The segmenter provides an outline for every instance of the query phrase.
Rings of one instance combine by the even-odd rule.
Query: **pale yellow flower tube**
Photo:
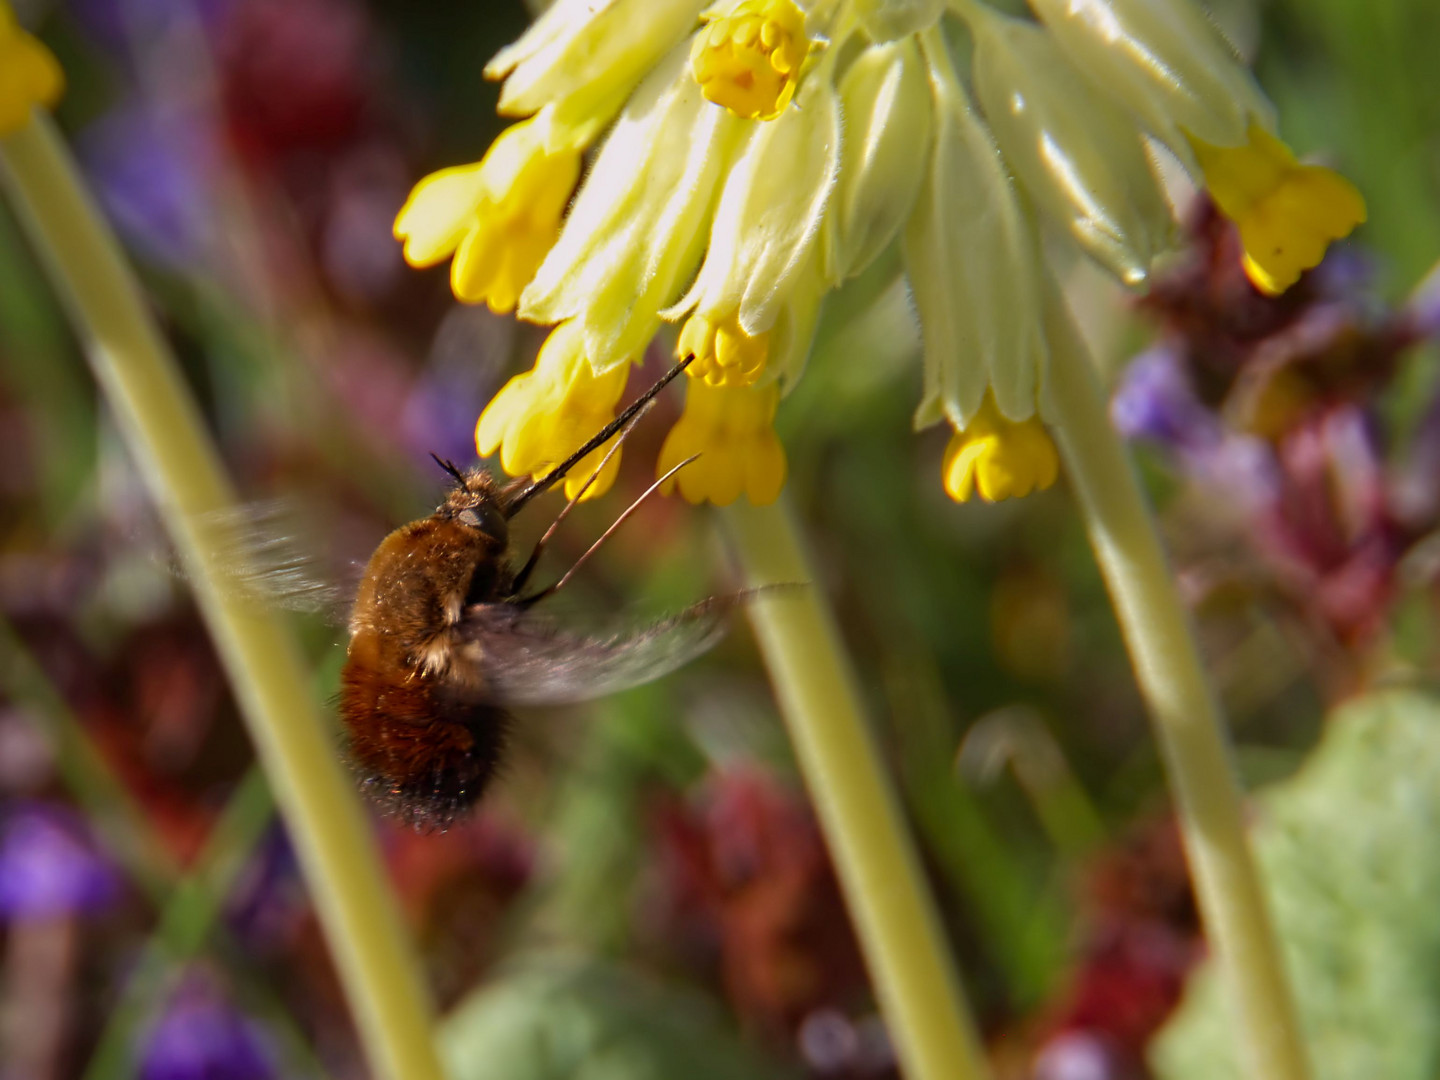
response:
[[[427,995],[352,784],[342,770],[290,634],[272,618],[223,590],[219,549],[204,539],[205,516],[232,504],[233,498],[215,449],[114,238],[79,181],[76,168],[48,117],[34,112],[29,121],[0,139],[0,182],[70,312],[98,380],[174,540],[293,839],[374,1074],[392,1080],[440,1080]]]
[[[935,909],[927,893],[916,854],[878,750],[868,729],[835,625],[825,605],[792,518],[783,502],[756,507],[743,500],[723,510],[733,544],[750,587],[787,583],[800,586],[755,599],[747,607],[855,925],[888,1028],[907,1080],[981,1080],[990,1074]]]
[[[1130,458],[1110,423],[1104,395],[1064,300],[1051,288],[1046,303],[1046,328],[1051,347],[1050,395],[1054,434],[1117,615],[1168,773],[1206,934],[1226,984],[1240,1057],[1251,1080],[1305,1080],[1310,1071],[1276,937],[1244,828],[1242,800],[1223,719],[1201,662],[1195,637]]]

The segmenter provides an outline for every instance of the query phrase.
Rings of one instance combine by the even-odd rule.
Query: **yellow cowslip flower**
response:
[[[496,314],[513,311],[524,287],[530,282],[559,235],[561,218],[579,176],[581,149],[571,145],[551,146],[550,115],[545,111],[502,132],[479,163],[443,169],[424,178],[414,188],[395,220],[394,235],[404,241],[404,257],[414,267],[428,267],[454,255],[450,281],[456,297],[468,303],[485,302]]]
[[[500,449],[506,470],[534,475],[577,444],[549,413],[585,414],[594,428],[613,413],[625,371],[667,321],[679,326],[679,355],[692,354],[686,411],[669,436],[660,472],[695,450],[705,455],[669,487],[694,501],[773,497],[784,476],[784,456],[771,428],[775,406],[802,376],[829,298],[910,296],[923,348],[924,385],[915,426],[946,422],[959,434],[946,461],[947,491],[1005,498],[1052,483],[1055,457],[1046,434],[1051,343],[1042,314],[1048,237],[1069,238],[1124,285],[1140,288],[1178,234],[1151,164],[1150,140],[1167,146],[1239,224],[1249,273],[1266,290],[1282,288],[1365,215],[1358,194],[1331,173],[1300,165],[1274,137],[1274,109],[1194,0],[1028,0],[1033,20],[978,0],[714,0],[556,0],[528,31],[487,65],[486,77],[503,79],[500,112],[524,117],[481,162],[422,181],[397,224],[412,263],[435,263],[453,253],[456,294],[558,329],[547,346],[571,367],[547,359],[497,398],[482,418],[480,451]],[[571,201],[581,153],[598,140],[598,154]],[[965,22],[969,34],[947,32],[942,15]]]
[[[735,316],[715,325],[699,313],[688,319],[680,334],[676,350],[677,358],[693,355],[694,359],[686,373],[700,379],[710,386],[752,386],[764,371],[770,347],[770,333],[765,332],[752,336],[745,333]]]
[[[1298,163],[1290,147],[1257,124],[1250,126],[1247,145],[1220,148],[1192,138],[1191,143],[1210,192],[1220,210],[1237,224],[1244,249],[1244,268],[1251,281],[1265,294],[1277,295],[1296,282],[1301,272],[1320,263],[1330,242],[1344,237],[1367,218],[1364,200],[1353,184],[1329,168]]]
[[[707,13],[707,27],[695,37],[690,54],[693,73],[706,98],[744,119],[768,121],[780,115],[793,98],[803,65],[812,45],[805,32],[806,14],[791,0],[744,0],[724,14]]]
[[[678,486],[681,494],[691,503],[711,502],[722,507],[735,501],[743,493],[754,505],[766,505],[778,498],[787,473],[786,455],[772,427],[780,390],[775,383],[758,387],[713,387],[700,380],[688,380],[684,413],[664,441],[656,470],[660,475],[697,453],[700,458],[685,467],[661,489],[668,493]]]
[[[1059,464],[1056,449],[1038,416],[1014,423],[1003,416],[988,396],[971,422],[954,433],[944,455],[943,482],[947,495],[959,502],[967,501],[977,492],[986,502],[995,502],[1049,488],[1057,480]]]
[[[64,86],[63,72],[54,56],[46,46],[18,24],[8,4],[0,0],[0,136],[15,131],[29,122],[32,107],[51,107],[58,101]]]
[[[528,474],[538,480],[613,419],[627,380],[628,365],[623,365],[597,377],[585,355],[579,326],[569,321],[555,328],[542,347],[534,368],[511,379],[483,411],[476,428],[476,448],[483,458],[500,449],[501,465],[511,475]],[[603,447],[587,456],[564,481],[567,499],[575,497],[604,458]],[[585,493],[585,500],[601,495],[610,488],[618,471],[620,456],[617,452]]]

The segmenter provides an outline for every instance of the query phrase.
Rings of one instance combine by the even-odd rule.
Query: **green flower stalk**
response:
[[[1046,326],[1051,344],[1054,432],[1123,632],[1169,776],[1205,929],[1228,993],[1247,1075],[1258,1080],[1302,1080],[1310,1074],[1294,1003],[1257,869],[1245,832],[1242,801],[1224,722],[1201,662],[1194,634],[1129,455],[1110,423],[1106,403],[1087,352],[1062,297],[1053,289],[1046,299]]]
[[[276,621],[224,588],[225,568],[204,523],[234,502],[218,456],[117,244],[81,183],[77,169],[46,115],[32,108],[52,99],[59,86],[39,78],[13,79],[15,71],[50,70],[31,61],[16,69],[10,61],[44,48],[15,27],[7,9],[0,7],[0,183],[71,315],[100,385],[178,550],[294,842],[374,1073],[395,1080],[440,1080],[426,993],[352,783],[344,773],[317,709],[295,643]]]
[[[809,790],[819,816],[904,1074],[914,1080],[980,1080],[990,1074],[949,958],[950,950],[924,883],[919,861],[877,748],[865,722],[858,693],[833,620],[821,597],[791,514],[783,504],[760,507],[739,502],[725,512],[729,535],[749,586],[800,583],[752,601],[748,610]]]

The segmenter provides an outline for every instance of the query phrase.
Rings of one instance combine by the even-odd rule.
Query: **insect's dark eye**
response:
[[[502,547],[508,542],[508,522],[496,507],[489,505],[481,505],[463,510],[456,517],[463,524],[482,532]]]

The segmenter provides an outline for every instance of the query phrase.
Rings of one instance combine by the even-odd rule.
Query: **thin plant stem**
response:
[[[272,617],[224,588],[220,546],[207,540],[206,521],[235,502],[216,450],[117,243],[81,183],[76,166],[47,116],[36,112],[29,123],[0,139],[0,181],[83,339],[93,371],[175,543],[291,835],[375,1076],[404,1080],[437,1080],[442,1074],[433,1043],[431,1011],[416,962],[351,782],[344,774],[317,709],[292,635]]]
[[[61,694],[9,621],[0,615],[0,693],[23,708],[24,714],[48,744],[60,776],[109,850],[147,897],[161,905],[181,872],[162,844],[157,841],[143,812],[97,749]]]
[[[1241,792],[1223,719],[1200,660],[1196,639],[1131,460],[1109,420],[1105,400],[1087,351],[1064,300],[1052,285],[1046,300],[1046,328],[1051,350],[1050,413],[1059,449],[1110,594],[1168,773],[1206,933],[1229,996],[1241,1058],[1252,1080],[1304,1080],[1310,1073],[1294,1005],[1257,869],[1245,835]]]
[[[134,1076],[141,1067],[132,1047],[189,961],[205,946],[223,916],[223,902],[273,818],[273,801],[263,772],[253,765],[236,789],[207,838],[203,852],[171,892],[154,933],[130,969],[118,997],[109,1007],[107,1018],[81,1080],[121,1080]],[[290,1016],[272,999],[259,1004],[285,1048],[287,1075],[317,1078],[325,1074]]]
[[[980,1080],[990,1074],[951,959],[951,950],[923,880],[919,860],[861,707],[859,695],[837,631],[807,559],[794,520],[784,504],[756,508],[742,501],[724,511],[730,537],[749,585],[801,584],[752,599],[747,609],[842,886],[904,1075],[911,1080]]]

